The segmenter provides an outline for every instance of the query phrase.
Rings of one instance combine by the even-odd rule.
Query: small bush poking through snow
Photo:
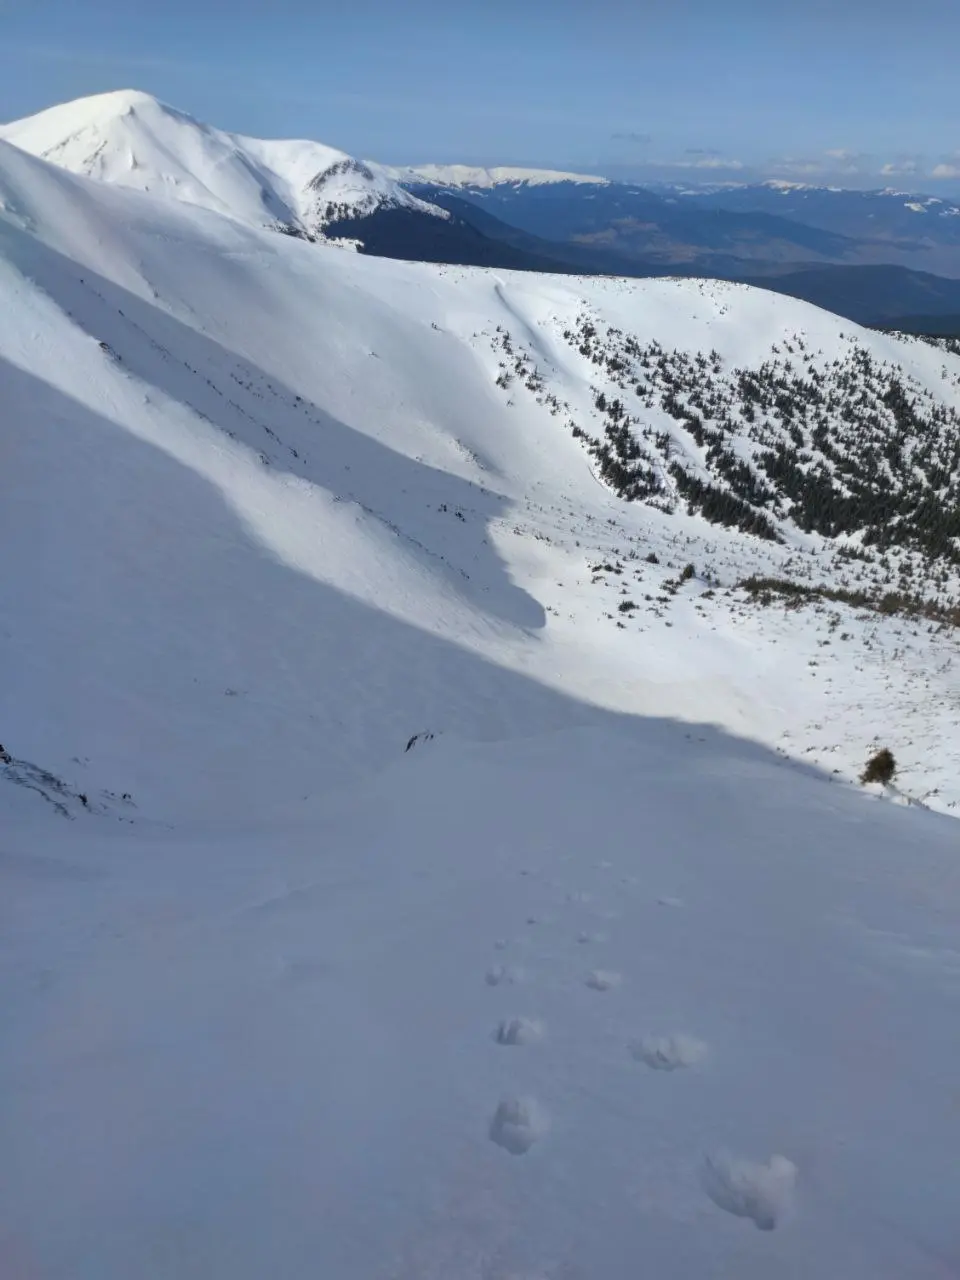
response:
[[[861,776],[861,782],[865,784],[877,782],[885,785],[890,783],[896,771],[896,761],[891,751],[887,748],[882,748],[873,754],[868,760]]]
[[[679,577],[680,582],[686,582],[691,580],[695,575],[695,568],[693,564],[688,563],[683,569],[680,574]]]

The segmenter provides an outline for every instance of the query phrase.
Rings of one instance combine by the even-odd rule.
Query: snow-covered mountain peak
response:
[[[5,131],[21,133],[24,139],[31,138],[33,145],[28,149],[49,149],[71,136],[87,128],[107,126],[113,120],[138,111],[148,113],[184,116],[182,112],[144,91],[133,89],[120,89],[90,96],[55,105],[31,116],[3,127]]]
[[[23,120],[0,126],[0,138],[70,171],[96,179],[201,206],[256,225],[275,225],[307,235],[319,235],[330,222],[364,216],[383,206],[401,207],[445,218],[448,214],[408,194],[383,166],[360,162],[338,149],[311,140],[261,140],[219,130],[138,90],[120,90],[59,105]]]
[[[142,164],[132,149],[136,143],[171,141],[179,128],[199,133],[215,132],[183,112],[142,91],[125,89],[92,96],[53,106],[27,118],[0,126],[0,137],[31,153],[75,172],[119,182],[123,158],[134,170]],[[127,155],[118,157],[112,153],[125,147]],[[121,185],[142,185],[128,182]]]

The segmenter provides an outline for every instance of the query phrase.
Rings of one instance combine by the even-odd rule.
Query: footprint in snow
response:
[[[509,985],[514,985],[523,981],[524,975],[522,970],[513,966],[495,965],[488,969],[485,976],[485,981],[488,986]]]
[[[549,1131],[549,1119],[536,1100],[529,1097],[505,1097],[499,1104],[490,1124],[488,1133],[491,1141],[513,1155],[523,1155]]]
[[[542,1039],[544,1034],[544,1026],[540,1020],[524,1017],[516,1017],[502,1020],[494,1034],[494,1038],[498,1044],[506,1046],[517,1046],[535,1043]]]
[[[586,976],[585,981],[587,986],[592,989],[601,992],[610,990],[619,986],[623,978],[619,972],[603,970],[592,970]]]
[[[645,1036],[630,1046],[633,1058],[656,1070],[671,1071],[679,1068],[690,1067],[702,1060],[706,1053],[706,1045],[695,1037],[682,1033],[674,1033],[661,1036]]]
[[[751,1219],[758,1229],[768,1231],[775,1229],[791,1211],[798,1168],[783,1155],[773,1155],[766,1164],[723,1154],[705,1157],[701,1173],[702,1186],[709,1198],[720,1208],[732,1215]]]

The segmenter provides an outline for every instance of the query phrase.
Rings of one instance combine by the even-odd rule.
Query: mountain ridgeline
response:
[[[174,198],[306,240],[330,242],[373,256],[560,274],[708,276],[763,285],[805,299],[863,324],[945,332],[960,312],[960,208],[948,201],[889,192],[842,192],[775,183],[713,190],[651,189],[594,176],[521,169],[476,170],[457,165],[394,169],[309,140],[268,141],[217,130],[141,92],[121,91],[66,104],[0,128],[0,138],[71,171],[166,198]]]
[[[561,324],[543,321],[554,345],[550,355],[537,340],[500,324],[496,329],[497,392],[506,397],[531,394],[584,446],[600,479],[620,497],[668,512],[683,511],[774,544],[811,537],[839,543],[851,557],[898,548],[931,564],[956,563],[960,557],[960,373],[947,343],[935,348],[885,336],[871,343],[855,331],[812,337],[814,325],[776,326],[780,339],[746,345],[750,358],[734,358],[713,339],[713,328],[753,290],[691,280],[680,286],[693,312],[704,303],[715,318],[685,325],[683,342],[672,344],[651,313],[640,329],[616,322],[586,302]],[[350,246],[374,257],[563,274],[613,273],[626,254],[634,277],[646,276],[682,239],[694,263],[705,254],[729,272],[732,254],[753,243],[758,259],[775,242],[793,253],[843,256],[855,252],[854,219],[829,197],[807,200],[774,188],[716,193],[720,208],[680,191],[654,192],[589,176],[536,171],[392,170],[312,142],[266,142],[212,129],[142,93],[118,93],[59,107],[0,130],[0,137],[86,177],[220,213],[247,224],[323,245]],[[879,309],[885,318],[908,298],[918,274],[905,268],[858,265],[757,278],[766,289],[828,299],[838,313]],[[952,205],[860,194],[854,204],[892,238],[909,219],[940,229],[945,245],[960,225]],[[928,309],[940,293],[960,308],[960,282],[924,277],[917,287]],[[587,404],[555,377],[559,346],[590,390]],[[772,210],[811,209],[820,226],[805,226]],[[907,353],[941,364],[917,371]],[[768,292],[772,313],[792,313]]]

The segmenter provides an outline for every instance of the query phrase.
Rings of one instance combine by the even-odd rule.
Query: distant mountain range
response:
[[[692,191],[668,189],[661,192],[666,199],[676,198],[683,207],[740,214],[768,213],[815,228],[855,240],[863,257],[960,278],[960,204],[939,197],[917,195],[891,189],[868,191],[828,188],[781,182],[766,183]]]
[[[503,223],[534,237],[580,269],[635,275],[659,273],[705,275],[765,284],[827,307],[864,323],[887,324],[906,317],[955,315],[960,308],[960,206],[938,198],[891,191],[860,192],[775,183],[700,189],[669,187],[654,189],[585,176],[534,171],[473,171],[458,167],[427,166],[398,172],[408,190],[431,204],[463,211],[467,203],[484,212],[487,235],[501,235]]]
[[[637,186],[608,182],[592,183],[565,178],[552,182],[513,181],[479,186],[408,181],[408,188],[432,203],[443,204],[450,195],[475,204],[502,221],[543,239],[615,256],[625,264],[665,267],[696,265],[714,271],[741,267],[744,262],[759,262],[780,266],[801,263],[844,260],[853,256],[858,245],[850,238],[767,213],[746,213],[717,209],[709,211]]]
[[[119,91],[59,106],[0,128],[0,139],[76,173],[186,202],[307,240],[321,240],[382,257],[570,274],[710,276],[762,285],[821,305],[861,323],[935,332],[956,332],[960,306],[960,207],[940,198],[890,191],[858,192],[776,183],[698,188],[663,186],[653,189],[591,175],[532,169],[429,165],[398,168],[361,160],[313,140],[266,141],[217,130],[141,92]]]
[[[875,265],[883,262],[960,278],[960,206],[941,199],[886,190],[869,192],[810,187],[779,182],[703,188],[671,187],[652,188],[584,176],[520,170],[471,170],[460,167],[425,166],[396,172],[408,189],[430,194],[455,193],[514,226],[549,240],[604,246],[628,258],[659,259],[669,264],[716,259],[723,265],[730,256],[776,270],[799,264]]]

